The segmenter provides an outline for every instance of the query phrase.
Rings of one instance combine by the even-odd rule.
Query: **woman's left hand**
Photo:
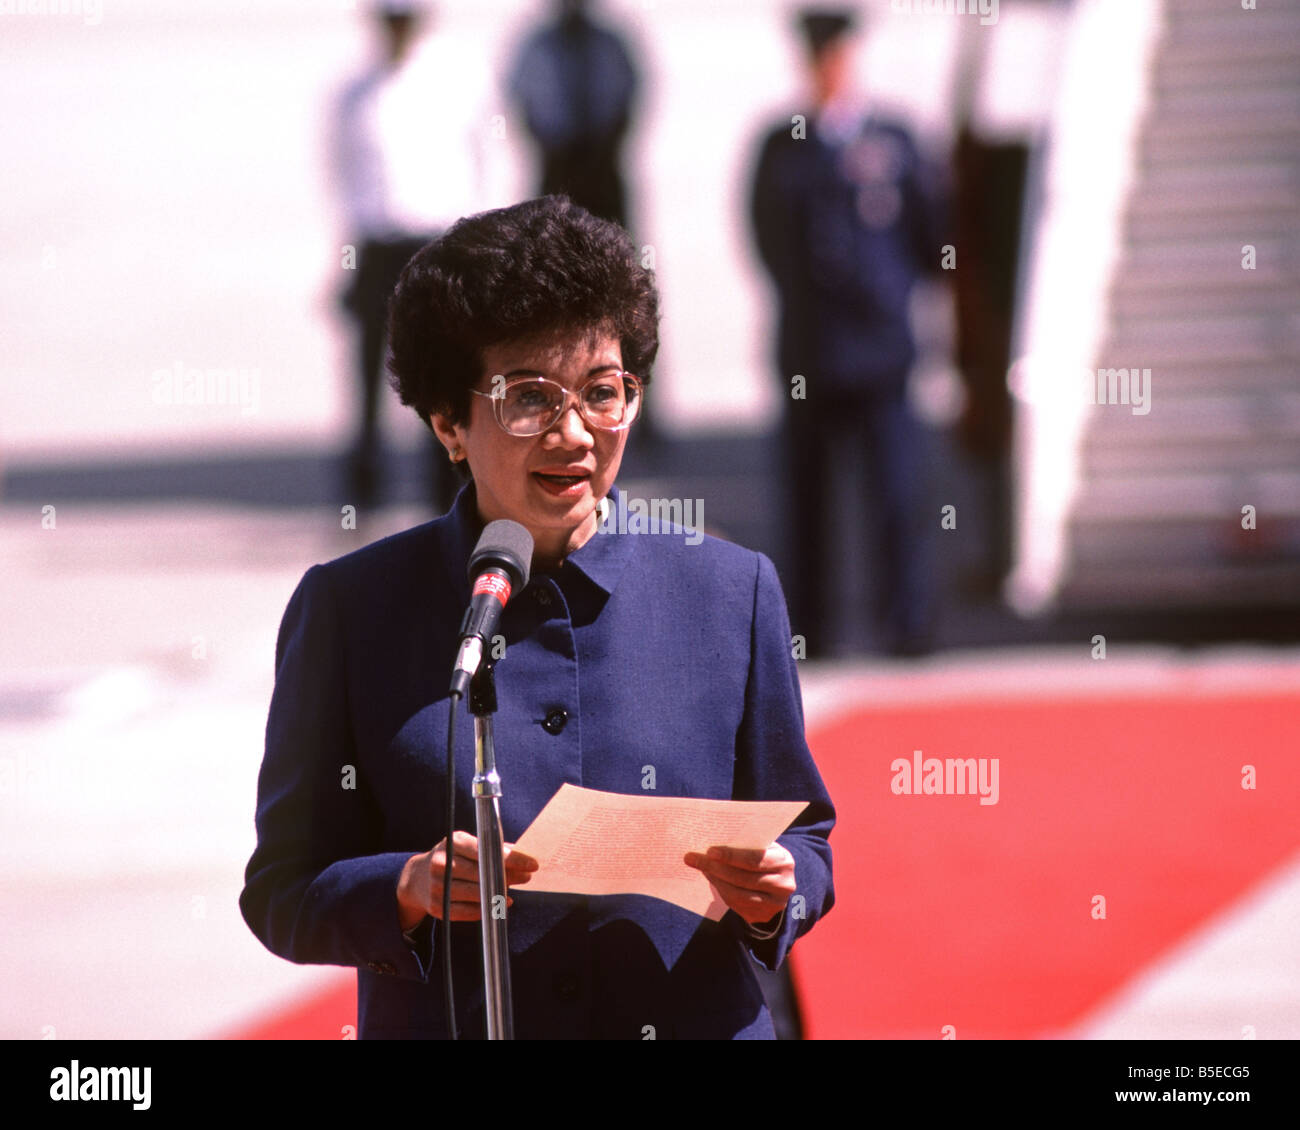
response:
[[[727,906],[750,924],[763,924],[781,913],[795,889],[795,861],[791,853],[779,843],[774,842],[765,849],[748,849],[712,846],[706,855],[691,852],[685,855],[684,862],[699,870],[707,877]]]

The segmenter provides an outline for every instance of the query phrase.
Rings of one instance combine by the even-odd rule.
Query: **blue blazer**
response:
[[[566,896],[513,888],[508,921],[516,1033],[519,1038],[635,1038],[750,1038],[772,1038],[771,1022],[750,959],[772,970],[833,903],[829,836],[835,813],[807,746],[786,609],[769,559],[722,540],[632,529],[597,533],[555,572],[535,575],[502,614],[506,653],[498,663],[495,732],[505,839],[515,841],[563,782],[641,796],[652,779],[656,795],[811,801],[780,841],[795,857],[797,890],[771,937],[762,940],[732,911],[716,923],[649,896]],[[362,1038],[445,1037],[439,930],[428,917],[409,941],[399,926],[395,889],[405,861],[443,839],[448,681],[469,592],[466,563],[481,530],[471,484],[448,515],[307,571],[287,606],[277,641],[275,683],[258,786],[256,841],[239,904],[249,927],[271,951],[293,962],[350,965],[358,968],[359,1033]],[[463,1037],[484,1034],[479,924],[452,926],[457,1022]],[[457,721],[456,827],[474,831],[472,723]]]

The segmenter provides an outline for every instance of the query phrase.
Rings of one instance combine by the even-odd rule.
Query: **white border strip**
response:
[[[1143,648],[1116,655],[1122,646],[1111,641],[1111,653],[1105,659],[1092,659],[1090,645],[960,652],[905,666],[895,663],[800,663],[800,674],[807,725],[821,726],[862,707],[979,702],[992,699],[1031,701],[1058,698],[1094,699],[1131,697],[1277,695],[1300,694],[1300,648],[1228,647],[1193,653],[1174,648]]]

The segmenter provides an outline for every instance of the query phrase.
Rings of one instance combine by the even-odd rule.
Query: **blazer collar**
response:
[[[585,544],[566,558],[564,567],[559,575],[572,566],[607,596],[612,594],[635,549],[634,536],[625,531],[619,533],[616,523],[602,520],[598,524],[597,530]],[[605,501],[611,514],[616,513],[620,492],[616,486],[612,486]]]
[[[469,558],[482,532],[484,525],[478,516],[475,488],[472,480],[460,490],[451,509],[438,523],[441,542],[440,557],[448,575],[447,580],[463,605],[469,603],[470,585],[467,573]]]
[[[563,567],[552,575],[562,584],[572,569],[607,596],[612,594],[635,549],[634,536],[626,532],[618,532],[616,523],[602,523],[589,540],[566,558]],[[442,556],[449,574],[448,579],[467,604],[470,588],[467,572],[469,558],[485,526],[478,514],[475,487],[471,480],[459,493],[452,508],[441,523]],[[613,485],[606,500],[612,512],[616,511],[620,491]]]

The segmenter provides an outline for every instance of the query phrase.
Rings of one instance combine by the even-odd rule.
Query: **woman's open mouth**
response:
[[[570,474],[563,474],[543,472],[533,472],[532,476],[545,491],[558,497],[575,496],[581,493],[591,476],[589,472]]]

